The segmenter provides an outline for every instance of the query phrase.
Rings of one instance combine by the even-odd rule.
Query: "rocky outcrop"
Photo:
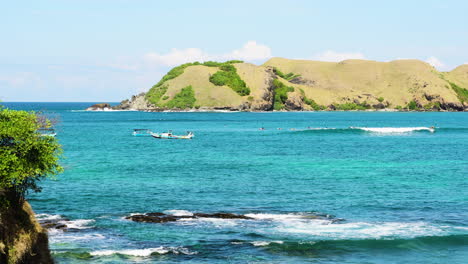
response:
[[[0,205],[0,263],[17,264],[45,264],[54,263],[49,250],[47,231],[41,227],[35,217],[30,205],[26,202],[17,203],[12,201],[9,197],[0,191],[0,198],[2,202]]]
[[[95,104],[87,108],[86,111],[102,111],[111,110],[112,108],[110,104],[106,103],[98,103],[100,104]]]
[[[230,219],[245,219],[243,220],[253,219],[253,218],[243,215],[228,213],[224,213],[222,212],[209,214],[207,213],[195,213],[191,215],[170,215],[158,212],[151,213],[141,214],[132,215],[125,218],[136,222],[157,223],[161,223],[174,222],[183,219],[190,219],[207,218]]]
[[[157,110],[157,108],[146,100],[146,93],[140,93],[140,94],[132,96],[130,100],[128,99],[124,100],[118,105],[112,108],[115,110],[138,110],[142,111],[151,110]]]

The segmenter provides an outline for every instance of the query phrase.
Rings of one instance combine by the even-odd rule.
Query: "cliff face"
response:
[[[156,85],[145,94],[141,94],[123,102],[115,109],[126,109],[159,111],[173,108],[169,102],[174,99],[180,100],[182,89],[189,87],[193,90],[195,104],[182,107],[184,109],[230,110],[251,111],[290,110],[347,110],[384,109],[437,110],[460,111],[468,110],[468,65],[463,65],[452,71],[443,73],[426,63],[418,60],[399,60],[388,62],[381,62],[361,60],[347,60],[338,63],[278,58],[273,58],[260,66],[239,62],[230,62],[229,65],[213,63],[197,63],[182,65],[172,70]],[[242,85],[242,81],[249,90],[249,94],[236,93],[236,86]],[[224,74],[221,80],[215,78],[220,72]],[[240,79],[235,79],[236,74]]]
[[[11,264],[23,263],[28,264],[45,264],[54,263],[50,254],[48,246],[48,237],[46,231],[39,224],[35,218],[34,213],[29,203],[25,202],[20,205],[14,206],[9,197],[0,191],[0,263]]]

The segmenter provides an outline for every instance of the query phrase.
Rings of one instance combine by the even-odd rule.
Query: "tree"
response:
[[[37,130],[41,128],[49,128],[51,125],[50,121],[34,112],[20,111],[7,109],[0,106],[0,190],[3,190],[22,200],[28,191],[40,191],[37,182],[43,179],[58,174],[64,170],[58,163],[62,150],[55,137],[43,136]]]

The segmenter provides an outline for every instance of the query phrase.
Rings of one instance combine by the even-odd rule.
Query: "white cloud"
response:
[[[433,56],[430,57],[425,60],[425,61],[434,67],[440,70],[441,69],[447,68],[446,67],[446,65],[437,58]]]
[[[271,48],[265,45],[259,44],[258,45],[256,41],[248,41],[241,49],[235,50],[230,53],[225,55],[226,59],[236,59],[248,61],[257,60],[267,59],[271,57],[272,57],[271,50]]]
[[[350,52],[338,52],[330,50],[325,51],[325,52],[317,54],[313,57],[313,59],[321,61],[338,62],[349,59],[365,59],[365,58],[364,54],[357,52],[356,53]]]
[[[145,54],[144,57],[145,61],[153,65],[174,66],[189,62],[199,61],[201,62],[211,60],[220,60],[222,61],[235,59],[249,61],[267,59],[271,57],[271,48],[263,44],[259,44],[255,41],[248,41],[243,47],[224,54],[211,54],[198,48],[176,49],[172,49],[169,53],[164,54],[153,52]]]
[[[157,64],[161,64],[165,66],[174,66],[188,62],[209,60],[209,55],[205,53],[200,49],[196,48],[189,48],[181,50],[177,49],[172,49],[169,53],[163,54],[156,53],[152,52],[145,55],[145,59],[151,63]]]

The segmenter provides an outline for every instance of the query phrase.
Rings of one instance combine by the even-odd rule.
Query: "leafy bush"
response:
[[[451,82],[449,82],[449,83],[451,87],[455,92],[457,95],[457,96],[462,103],[467,102],[468,102],[468,90],[464,88],[460,87],[455,84]]]
[[[277,80],[279,79],[275,79],[273,80],[274,94],[274,104],[273,106],[274,110],[281,110],[285,108],[285,107],[284,103],[287,101],[288,97],[287,93],[289,92],[293,92],[295,88],[284,85],[281,81]]]
[[[169,99],[169,96],[164,96],[163,95],[162,100],[166,100]]]
[[[409,102],[407,106],[408,109],[412,110],[416,110],[418,107],[417,103],[413,100]]]
[[[58,162],[62,150],[55,137],[45,136],[41,135],[37,130],[41,128],[47,128],[51,125],[48,120],[40,117],[34,112],[18,111],[0,108],[0,189],[8,191],[14,194],[18,198],[23,198],[28,191],[41,191],[36,182],[49,176],[60,173],[63,169]]]
[[[293,72],[286,74],[285,74],[278,69],[279,68],[274,67],[273,70],[275,74],[282,78],[286,80],[288,80],[288,81],[300,76],[300,75],[292,73]]]
[[[246,86],[246,84],[240,77],[237,73],[236,69],[233,65],[229,64],[222,64],[220,67],[220,71],[217,72],[211,76],[210,75],[209,81],[217,86],[221,86],[226,85],[232,89],[237,93],[242,96],[249,95],[251,90]]]
[[[370,106],[365,102],[358,104],[354,103],[346,103],[334,105],[337,110],[349,111],[350,110],[363,110],[370,109]]]
[[[173,99],[170,100],[165,106],[169,108],[177,108],[182,109],[193,108],[195,104],[196,100],[194,91],[191,85],[181,89],[181,91],[175,95]]]
[[[383,97],[379,97],[379,98],[376,99],[381,103],[385,100]]]
[[[156,85],[150,89],[146,95],[146,99],[153,104],[157,106],[161,106],[159,102],[162,96],[166,93],[168,88],[167,85],[160,86],[156,86]]]

